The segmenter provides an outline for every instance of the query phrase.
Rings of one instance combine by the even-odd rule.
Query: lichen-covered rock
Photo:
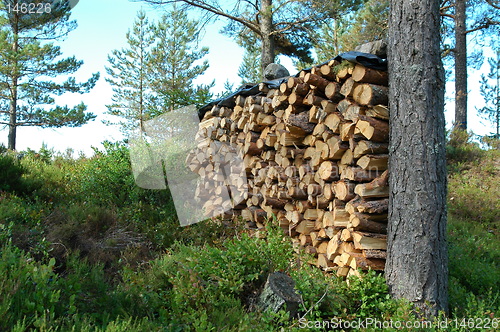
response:
[[[284,77],[290,76],[289,71],[283,66],[279,64],[275,63],[271,63],[266,67],[264,71],[264,75],[265,79],[270,80],[272,80]]]
[[[258,306],[264,311],[269,310],[276,312],[282,309],[286,310],[290,313],[290,317],[296,317],[298,313],[299,305],[301,298],[295,291],[294,287],[295,283],[287,274],[280,272],[275,272],[270,274],[259,298]]]

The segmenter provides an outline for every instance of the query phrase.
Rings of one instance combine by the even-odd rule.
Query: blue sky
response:
[[[111,87],[104,80],[108,54],[114,49],[126,47],[125,35],[134,22],[137,11],[144,8],[151,20],[156,20],[162,11],[155,9],[142,2],[134,2],[127,0],[81,0],[73,10],[72,18],[77,20],[78,28],[63,41],[59,43],[65,57],[74,55],[85,63],[76,74],[77,79],[82,81],[88,79],[92,73],[101,72],[101,77],[94,89],[89,94],[67,94],[57,99],[58,104],[73,106],[83,101],[88,106],[88,110],[97,115],[97,119],[79,128],[44,129],[28,127],[18,127],[17,150],[24,150],[28,147],[37,151],[44,143],[50,148],[61,151],[71,148],[77,153],[81,151],[88,155],[92,154],[91,146],[99,147],[104,140],[116,141],[123,138],[117,127],[102,125],[106,110],[105,105],[110,103],[112,95]],[[200,46],[209,46],[210,52],[206,59],[209,61],[210,67],[198,82],[207,83],[216,80],[216,86],[213,93],[222,92],[224,83],[227,79],[236,86],[241,82],[237,75],[238,68],[244,51],[227,37],[219,34],[223,22],[217,22],[208,26]],[[483,135],[492,131],[492,126],[485,126],[486,121],[482,120],[476,115],[475,107],[482,107],[482,99],[478,93],[479,73],[471,73],[469,80],[469,127],[477,134]],[[453,100],[448,100],[446,115],[448,126],[453,119]],[[0,143],[6,145],[7,131],[3,129],[0,133]],[[290,61],[281,61],[291,73],[295,73]],[[448,82],[448,90],[453,92],[453,82]],[[483,72],[488,70],[483,66]]]
[[[157,19],[162,12],[141,2],[134,2],[126,0],[82,0],[73,8],[72,18],[78,22],[78,28],[69,34],[65,40],[58,43],[65,57],[74,55],[85,63],[75,75],[78,80],[83,81],[88,79],[92,73],[101,72],[101,77],[93,90],[87,94],[66,94],[56,99],[59,104],[73,106],[82,101],[88,106],[88,110],[97,115],[97,119],[79,128],[44,129],[30,127],[18,127],[17,150],[23,150],[29,148],[37,150],[45,143],[49,148],[53,148],[58,151],[64,151],[68,148],[72,148],[77,154],[81,150],[89,156],[92,152],[91,146],[100,147],[102,141],[107,140],[115,141],[123,138],[118,129],[112,126],[102,125],[102,120],[106,118],[103,114],[107,110],[105,105],[110,103],[112,95],[111,87],[105,82],[105,68],[108,54],[114,49],[126,47],[126,33],[132,26],[138,11],[142,8],[146,11],[151,20]],[[222,91],[225,80],[238,84],[239,80],[237,73],[238,67],[244,51],[236,45],[229,38],[219,34],[221,23],[212,24],[199,46],[209,46],[210,52],[207,58],[211,66],[199,80],[200,83],[207,83],[216,80],[215,93]],[[7,131],[3,129],[0,133],[0,143],[7,144]]]

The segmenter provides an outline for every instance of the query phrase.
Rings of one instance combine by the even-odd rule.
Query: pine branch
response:
[[[208,11],[216,15],[223,17],[228,18],[241,24],[247,27],[260,36],[261,34],[259,27],[252,22],[243,18],[235,16],[224,11],[207,3],[198,1],[184,0],[168,0],[164,1],[148,0],[144,0],[147,2],[153,4],[165,4],[182,2],[189,5]]]
[[[500,4],[497,4],[490,0],[486,0],[486,2],[494,8],[496,9],[500,9]],[[498,2],[497,0],[496,2]]]

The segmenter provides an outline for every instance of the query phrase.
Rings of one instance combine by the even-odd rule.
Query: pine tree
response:
[[[111,55],[108,56],[109,67],[106,67],[106,71],[109,77],[105,80],[113,86],[113,95],[112,99],[113,103],[107,106],[108,110],[107,114],[120,117],[119,124],[123,133],[129,133],[134,130],[139,128],[142,133],[144,129],[143,123],[157,114],[154,112],[154,97],[150,87],[151,46],[154,41],[153,27],[149,22],[144,11],[139,11],[135,22],[131,30],[127,32],[126,36],[128,47],[120,50],[113,50]]]
[[[237,40],[250,35],[259,40],[261,54],[260,58],[261,74],[269,63],[273,63],[277,55],[283,54],[307,62],[312,60],[310,50],[312,46],[311,31],[315,30],[324,22],[357,8],[365,0],[261,0],[251,1],[239,0],[230,3],[222,1],[202,0],[141,0],[156,5],[182,3],[188,8],[197,8],[212,17],[224,18],[228,23],[223,32]]]
[[[356,11],[333,19],[326,23],[322,24],[320,28],[311,32],[311,40],[313,40],[313,46],[316,59],[312,62],[296,61],[294,64],[298,70],[310,67],[315,64],[324,62],[329,60],[341,53],[345,52],[352,51],[358,46],[368,42],[384,39],[387,37],[388,26],[389,0],[368,0]]]
[[[55,6],[46,12],[36,15],[27,13],[21,9],[30,1],[16,0],[6,0],[0,3],[0,106],[0,124],[8,126],[8,149],[15,149],[17,133],[17,128],[21,126],[57,127],[68,126],[72,127],[81,126],[96,116],[86,111],[86,106],[82,103],[71,108],[67,106],[54,106],[55,102],[54,96],[62,95],[66,92],[85,93],[92,89],[100,75],[95,73],[87,82],[77,83],[74,77],[70,77],[61,83],[57,83],[53,78],[75,73],[83,63],[74,57],[65,58],[61,59],[62,51],[53,43],[76,28],[76,22],[69,20],[69,6]]]
[[[481,78],[481,83],[480,92],[485,101],[485,106],[477,110],[482,115],[493,123],[495,127],[495,132],[492,136],[493,138],[500,139],[500,50],[496,50],[496,58],[489,58],[488,63],[490,67],[490,72],[486,75],[483,74]]]
[[[390,199],[388,217],[387,258],[385,276],[391,294],[397,298],[404,298],[415,307],[416,314],[429,318],[437,316],[439,311],[448,311],[448,264],[446,236],[447,215],[446,210],[446,175],[444,99],[444,77],[440,54],[440,36],[439,3],[433,0],[411,1],[391,0],[388,39],[389,98],[391,106],[390,120],[389,167],[390,176],[389,185]]]
[[[152,91],[157,95],[157,108],[156,113],[160,114],[180,107],[194,104],[200,106],[208,102],[212,96],[210,90],[214,85],[214,81],[210,84],[194,86],[194,80],[205,72],[209,66],[206,60],[200,64],[196,64],[208,53],[208,48],[204,47],[197,49],[197,41],[199,33],[199,23],[189,19],[184,11],[174,6],[172,10],[163,16],[155,29],[156,42],[151,52],[151,70],[150,74]]]
[[[241,44],[241,46],[245,47],[245,53],[241,64],[238,69],[238,76],[242,79],[241,84],[254,83],[260,82],[262,77],[262,72],[260,64],[260,52],[259,45],[255,43],[245,45]]]
[[[455,115],[454,128],[461,130],[467,130],[468,101],[468,67],[481,62],[476,59],[481,57],[481,43],[485,40],[490,39],[488,34],[491,34],[493,40],[499,39],[497,38],[500,27],[500,6],[497,1],[483,0],[442,0],[440,11],[442,18],[442,30],[441,32],[444,37],[444,55],[453,55],[453,68],[455,79]],[[476,46],[472,52],[468,46],[469,41],[473,38]],[[447,45],[451,41],[451,45]]]
[[[349,51],[365,43],[377,40],[386,39],[388,28],[389,0],[369,0],[353,15],[353,21],[345,32],[339,36],[339,42],[340,48],[344,51]]]

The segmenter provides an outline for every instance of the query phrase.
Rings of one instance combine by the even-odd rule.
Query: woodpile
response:
[[[198,149],[188,156],[189,168],[201,176],[199,195],[229,187],[232,200],[224,202],[208,200],[204,206],[208,216],[213,216],[222,205],[224,211],[223,218],[242,217],[250,228],[261,229],[267,220],[275,216],[281,226],[292,239],[296,247],[314,255],[316,265],[327,271],[333,271],[340,276],[357,275],[359,269],[384,270],[386,255],[388,196],[388,138],[389,134],[387,72],[371,69],[358,64],[332,61],[287,78],[275,89],[261,82],[258,94],[234,97],[235,107],[214,106],[202,119],[198,136]],[[245,161],[242,169],[235,169],[231,162],[237,154]],[[215,168],[229,167],[232,179],[225,179]],[[237,173],[246,175],[240,182]]]

